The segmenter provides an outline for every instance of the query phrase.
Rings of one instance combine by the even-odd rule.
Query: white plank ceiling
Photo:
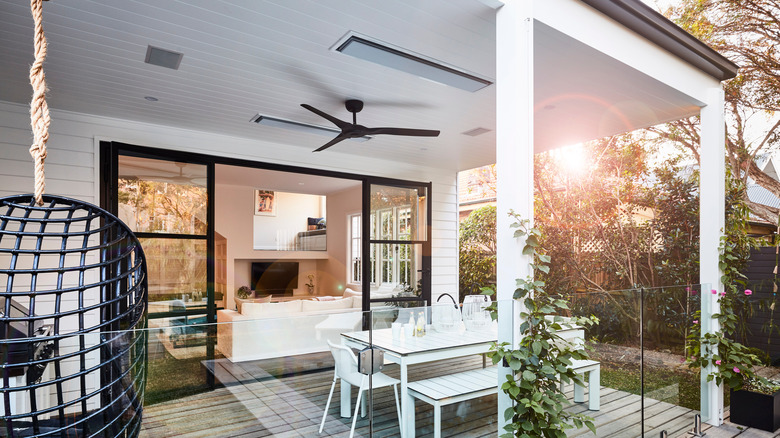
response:
[[[357,117],[361,125],[437,129],[443,133],[437,138],[378,136],[367,142],[345,141],[329,149],[343,153],[454,170],[461,170],[495,162],[495,84],[473,93],[435,83],[416,76],[334,52],[330,46],[351,30],[489,78],[495,78],[495,11],[478,0],[320,0],[185,0],[52,0],[44,3],[44,26],[49,42],[49,54],[45,67],[50,90],[49,101],[51,108],[225,134],[270,142],[281,148],[313,150],[328,141],[327,137],[249,123],[249,119],[257,113],[328,126],[328,122],[299,106],[304,102],[343,119],[350,120],[342,102],[350,97],[365,100],[365,108]],[[551,29],[538,26],[543,45],[537,46],[536,75],[540,79],[535,100],[541,104],[536,124],[536,149],[540,150],[610,134],[635,121],[609,119],[609,103],[636,100],[636,81],[648,82],[641,74]],[[29,103],[28,69],[33,60],[32,23],[28,1],[0,0],[0,100]],[[636,124],[669,120],[693,110],[685,97],[656,83],[644,88],[650,99],[642,105],[655,111],[652,121],[638,112]],[[148,44],[185,54],[178,71],[143,63]],[[599,95],[607,105],[593,106],[562,102],[558,95]],[[473,138],[462,133],[480,127],[491,131]],[[561,120],[575,121],[564,131]],[[160,101],[148,102],[144,97],[154,96]]]
[[[489,77],[494,77],[494,10],[474,0],[378,1],[309,1],[297,0],[259,1],[57,0],[44,3],[44,27],[50,46],[45,68],[50,90],[49,103],[52,108],[260,139],[286,147],[314,149],[328,141],[327,137],[249,123],[249,119],[257,113],[324,125],[329,123],[299,106],[305,102],[345,120],[351,117],[342,104],[347,97],[366,101],[357,121],[365,126],[393,126],[442,130],[442,135],[437,139],[379,136],[367,142],[344,141],[332,149],[352,154],[419,163],[421,156],[436,157],[438,167],[467,168],[491,162],[494,158],[494,131],[475,138],[460,133],[480,126],[494,130],[494,86],[470,93],[328,50],[341,36],[353,30]],[[27,1],[1,0],[0,11],[0,100],[29,103],[28,69],[33,60],[32,21]],[[178,71],[143,63],[148,44],[185,54]],[[144,96],[157,97],[159,102],[148,102]]]

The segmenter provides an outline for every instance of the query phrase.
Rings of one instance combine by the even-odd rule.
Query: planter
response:
[[[731,389],[730,414],[730,421],[737,424],[766,431],[773,432],[780,427],[780,390],[771,395],[743,390],[735,391]]]

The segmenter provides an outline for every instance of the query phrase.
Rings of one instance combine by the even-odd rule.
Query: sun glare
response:
[[[551,154],[557,164],[562,171],[571,176],[580,176],[585,174],[589,167],[589,159],[581,142],[577,144],[563,147],[553,150]]]

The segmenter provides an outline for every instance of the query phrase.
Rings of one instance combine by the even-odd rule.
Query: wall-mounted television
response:
[[[276,262],[253,262],[251,265],[251,274],[252,288],[257,295],[266,295],[270,294],[279,295],[293,295],[293,290],[298,287],[299,262],[274,261]]]

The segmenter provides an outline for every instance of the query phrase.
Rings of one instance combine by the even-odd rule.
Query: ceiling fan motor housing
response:
[[[345,106],[348,111],[352,113],[357,113],[359,112],[363,109],[364,103],[363,101],[355,99],[345,100]]]

